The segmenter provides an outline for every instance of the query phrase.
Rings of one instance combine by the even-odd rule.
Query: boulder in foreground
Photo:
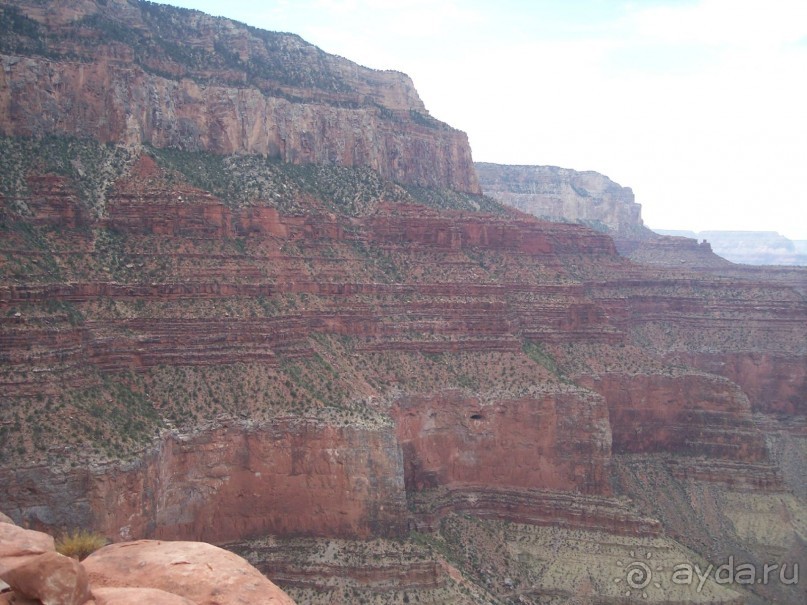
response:
[[[142,587],[158,589],[182,596],[199,605],[235,605],[239,604],[294,605],[293,601],[279,588],[242,558],[225,550],[206,543],[194,542],[171,542],[147,540],[108,545],[89,556],[83,563],[89,575],[90,581],[95,590],[105,587]]]
[[[108,587],[93,589],[92,594],[95,605],[195,605],[194,602],[178,595],[161,590],[149,588],[116,588]]]
[[[16,595],[37,600],[44,605],[83,605],[90,597],[86,571],[78,561],[55,552],[46,552],[39,555],[20,557],[24,562],[3,573],[2,577],[12,588]]]

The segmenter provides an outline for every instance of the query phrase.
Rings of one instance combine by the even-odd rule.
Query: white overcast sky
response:
[[[793,239],[807,239],[807,0],[265,0],[171,0],[165,3],[229,17],[264,29],[297,33],[320,48],[373,68],[400,70],[411,76],[430,114],[468,133],[475,160],[513,164],[547,164],[582,170],[595,170],[634,190],[646,224],[652,228],[703,230],[720,229],[777,231]]]

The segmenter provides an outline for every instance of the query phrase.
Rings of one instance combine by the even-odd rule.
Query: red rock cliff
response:
[[[0,31],[0,133],[33,137],[54,134],[95,137],[101,141],[207,151],[220,154],[259,153],[294,163],[325,163],[371,167],[389,179],[415,185],[480,192],[466,135],[431,117],[406,74],[389,71],[374,71],[322,51],[294,35],[268,32],[197,12],[142,2],[120,0],[98,3],[87,0],[46,5],[26,0],[0,3],[3,25]]]

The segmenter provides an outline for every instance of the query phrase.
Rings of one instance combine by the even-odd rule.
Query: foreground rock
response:
[[[50,535],[18,527],[12,523],[0,522],[0,591],[11,590],[0,595],[0,605],[11,603],[22,605],[29,603],[52,605],[79,605],[87,601],[89,594],[86,572],[77,561],[56,553],[54,541]],[[0,519],[11,519],[4,514],[0,514]]]
[[[134,587],[144,587],[167,591],[180,595],[199,605],[233,605],[241,603],[260,603],[268,605],[293,605],[293,601],[241,557],[206,543],[182,542],[142,541],[109,545],[90,555],[83,563],[89,575],[91,583],[96,589],[107,586]]]
[[[82,563],[55,552],[53,537],[46,534],[18,527],[10,523],[0,522],[0,593],[0,605],[28,605],[138,605],[142,603],[153,605],[223,605],[243,603],[274,605],[295,605],[290,598],[241,557],[206,543],[145,541],[110,545],[95,552]]]
[[[48,552],[37,556],[21,557],[26,561],[2,574],[2,578],[13,588],[15,593],[25,598],[36,599],[45,605],[83,605],[90,597],[86,571],[78,561],[55,552]]]
[[[43,533],[24,529],[10,523],[0,522],[0,576],[6,567],[11,567],[13,558],[39,554],[55,551],[54,541],[52,537]]]
[[[144,603],[151,605],[194,605],[194,602],[178,595],[161,590],[148,588],[97,588],[92,591],[92,595],[95,605],[141,605]]]

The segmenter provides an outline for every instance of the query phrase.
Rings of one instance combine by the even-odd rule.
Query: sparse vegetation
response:
[[[107,544],[108,540],[103,536],[97,533],[82,529],[75,529],[64,534],[56,540],[56,551],[66,556],[74,558],[80,561]]]
[[[527,340],[523,343],[522,348],[523,352],[531,359],[544,367],[557,376],[561,376],[556,362],[553,356],[545,350],[543,343]]]
[[[482,195],[475,195],[448,189],[428,188],[408,185],[404,187],[416,202],[440,210],[459,210],[471,212],[482,212],[499,215],[509,212],[504,206],[492,198]]]
[[[712,372],[747,372],[764,392],[806,354],[802,290],[655,271],[620,259],[604,239],[576,226],[543,226],[482,195],[390,182],[387,170],[336,165],[351,151],[333,146],[323,164],[294,164],[301,156],[323,158],[325,150],[278,145],[265,155],[222,156],[196,151],[204,138],[184,116],[164,130],[180,147],[106,145],[74,137],[0,138],[0,392],[0,463],[27,482],[75,468],[69,482],[42,493],[83,495],[86,480],[109,468],[143,477],[145,508],[160,508],[190,483],[192,505],[212,493],[264,499],[258,466],[281,470],[291,486],[307,486],[305,505],[343,534],[373,534],[389,515],[402,512],[401,525],[420,528],[395,540],[264,539],[243,547],[259,566],[282,560],[282,576],[304,579],[292,588],[301,603],[449,603],[453,605],[567,602],[601,590],[609,602],[620,598],[611,573],[637,539],[667,547],[670,563],[684,555],[667,537],[643,538],[630,527],[631,502],[614,499],[617,515],[596,516],[630,480],[643,508],[660,518],[671,501],[677,538],[702,505],[714,535],[734,526],[763,540],[758,521],[732,520],[713,493],[692,481],[678,494],[674,477],[619,467],[620,448],[643,457],[648,435],[685,435],[680,445],[660,444],[682,457],[705,454],[759,460],[769,452],[792,459],[791,442],[763,444],[764,425],[779,421],[752,417],[752,404],[728,378],[708,377],[716,387],[696,394],[696,362]],[[374,106],[361,78],[350,80],[329,56],[295,36],[208,21],[203,42],[191,13],[144,1],[125,5],[137,26],[95,15],[65,21],[51,32],[13,7],[0,7],[0,52],[91,59],[74,38],[88,34],[95,43],[128,44],[143,72],[247,90],[253,86],[278,98],[364,108],[362,119],[328,110],[356,130],[383,119],[386,139],[369,150],[356,145],[353,157],[392,155],[388,133],[403,123],[419,137],[450,129],[424,111]],[[58,539],[58,552],[81,559],[106,544],[104,536],[76,529]],[[501,491],[487,502],[483,490],[438,502],[451,482],[467,483],[495,478]],[[748,515],[803,519],[803,507],[788,509],[779,490],[775,507],[761,498]],[[207,462],[187,481],[170,464],[201,443]],[[554,528],[550,507],[534,497],[546,484],[570,497]],[[239,510],[209,509],[225,533],[245,527]],[[306,439],[321,430],[328,435],[357,434],[348,451]],[[450,511],[513,516],[535,505],[532,527]],[[241,430],[244,438],[224,454],[204,439]],[[643,379],[679,378],[645,398],[631,391]],[[279,463],[250,440],[263,430],[281,451]],[[512,452],[513,473],[496,473],[492,452]],[[616,532],[605,540],[569,526],[596,527],[599,518]],[[429,460],[418,460],[417,448],[430,439],[436,444]],[[731,547],[769,549],[734,534]],[[346,506],[328,507],[329,489],[345,495]],[[510,504],[504,497],[510,488],[530,498]],[[401,165],[430,161],[407,150]],[[270,512],[289,533],[291,529],[280,507]],[[569,234],[587,232],[594,253]],[[323,568],[334,578],[311,588]],[[23,493],[30,516],[43,512]],[[118,46],[107,53],[115,62],[126,53]],[[799,406],[797,383],[786,405]],[[221,468],[237,458],[235,475]],[[376,455],[379,442],[393,463]],[[439,441],[457,428],[457,441]],[[419,435],[401,437],[412,426]]]

